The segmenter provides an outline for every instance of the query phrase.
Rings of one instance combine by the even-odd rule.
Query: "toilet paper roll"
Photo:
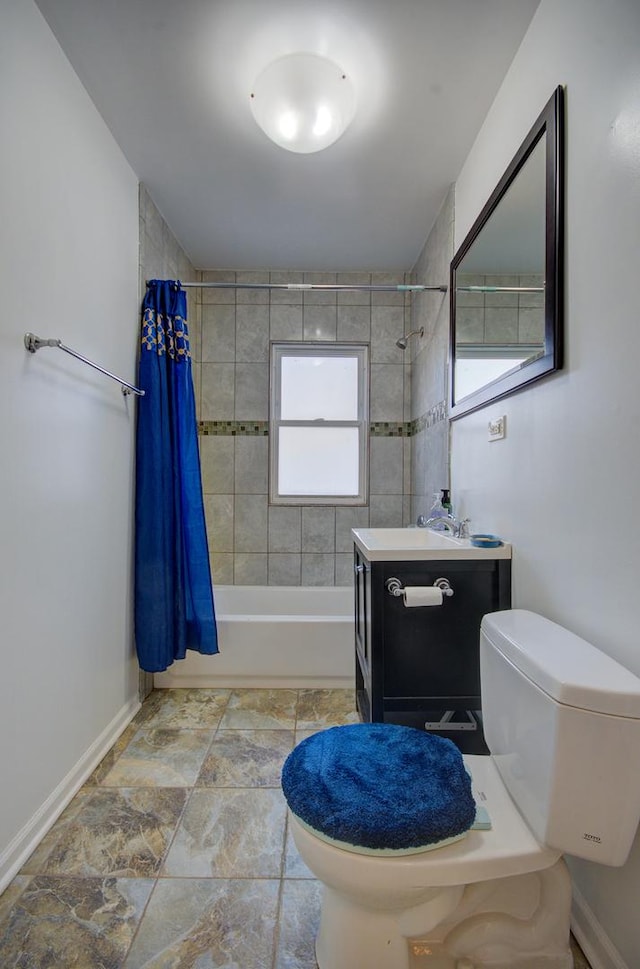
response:
[[[405,587],[403,594],[404,605],[407,607],[434,606],[442,604],[443,598],[441,589],[435,586],[423,586],[419,587]]]

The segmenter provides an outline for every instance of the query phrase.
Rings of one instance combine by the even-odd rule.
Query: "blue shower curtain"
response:
[[[218,652],[217,635],[203,503],[191,363],[186,316],[186,295],[179,282],[152,279],[148,284],[143,306],[138,386],[146,392],[138,401],[136,451],[135,548],[135,637],[140,668],[151,673],[164,670],[176,660],[184,658],[187,648],[210,655]]]

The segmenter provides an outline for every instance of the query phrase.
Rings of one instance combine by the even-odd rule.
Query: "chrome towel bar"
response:
[[[42,347],[56,347],[78,359],[110,378],[120,383],[122,394],[127,395],[133,393],[141,397],[145,395],[145,391],[131,384],[87,358],[71,348],[62,343],[60,339],[43,339],[29,332],[24,335],[24,343],[26,348],[30,353],[34,353]]]

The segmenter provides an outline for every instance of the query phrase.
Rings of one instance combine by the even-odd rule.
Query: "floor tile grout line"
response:
[[[123,956],[121,964],[122,969],[126,969],[126,965],[130,954],[139,933],[145,917],[149,908],[151,901],[157,889],[159,879],[156,875],[153,885],[134,930],[129,944]]]
[[[278,894],[275,917],[272,950],[271,969],[277,969],[276,965],[278,956],[282,920],[283,908],[284,879],[281,874],[279,881]],[[285,827],[285,836],[282,865],[284,865],[284,859],[286,852],[286,824]]]
[[[314,879],[300,877],[292,868],[291,877],[287,877],[287,852],[289,824],[286,806],[279,850],[279,874],[256,876],[250,874],[226,876],[216,875],[171,875],[164,872],[168,856],[174,844],[188,808],[198,788],[204,762],[214,748],[215,741],[226,733],[258,732],[265,730],[289,735],[293,747],[296,743],[296,734],[301,730],[313,732],[331,727],[333,721],[329,712],[315,720],[301,720],[301,704],[306,690],[296,689],[292,722],[259,727],[248,725],[244,728],[224,727],[223,720],[235,691],[225,691],[225,702],[215,725],[203,727],[198,723],[179,724],[180,711],[174,711],[174,717],[169,709],[163,721],[162,703],[159,699],[151,714],[135,724],[131,737],[109,766],[109,772],[126,752],[136,735],[142,730],[161,729],[185,732],[211,731],[211,737],[195,777],[188,783],[166,786],[162,784],[139,785],[132,783],[109,786],[101,780],[85,788],[87,800],[99,796],[98,791],[117,792],[127,790],[160,790],[177,789],[185,791],[185,799],[160,861],[158,870],[154,874],[126,876],[119,876],[128,880],[147,880],[153,883],[149,895],[138,919],[121,964],[124,969],[147,916],[149,907],[155,897],[160,883],[167,880],[245,881],[250,882],[267,881],[277,883],[278,899],[273,927],[272,969],[275,969],[282,940],[284,904],[287,882],[306,884]],[[217,785],[201,789],[211,791],[234,790],[281,790],[281,784],[263,785],[251,781],[247,784],[230,788]],[[68,872],[48,876],[57,879],[85,878],[89,881],[104,881],[107,875],[84,876]],[[38,873],[23,876],[27,885]],[[166,700],[172,695],[174,691],[167,691]]]
[[[174,843],[187,809],[192,797],[205,760],[212,745],[229,702],[230,692],[226,697],[224,708],[221,713],[204,756],[200,764],[198,772],[190,788],[185,788],[187,792],[180,816],[177,820],[171,837],[168,841],[157,871],[152,889],[139,919],[123,960],[123,969],[126,969],[126,963],[143,924],[144,919],[161,880],[164,867],[170,851]]]
[[[163,852],[158,871],[154,874],[117,875],[124,880],[136,880],[152,882],[149,894],[133,929],[130,941],[118,964],[122,969],[126,969],[132,949],[146,919],[150,905],[155,896],[161,882],[194,880],[213,882],[277,882],[277,899],[273,924],[270,969],[277,969],[281,944],[287,945],[284,911],[288,883],[308,884],[315,879],[297,875],[287,876],[287,850],[289,830],[289,813],[285,812],[280,853],[279,875],[266,876],[240,875],[225,876],[217,875],[175,875],[163,874],[164,865],[198,784],[202,768],[202,764],[192,783],[169,788],[162,785],[147,785],[140,787],[131,784],[108,787],[100,781],[92,784],[85,783],[75,796],[84,790],[83,805],[78,805],[78,812],[96,797],[101,790],[112,792],[132,790],[158,790],[181,789],[187,793],[172,833]],[[71,872],[46,874],[41,870],[50,852],[34,873],[18,874],[24,881],[21,890],[12,903],[12,908],[16,905],[34,879],[43,876],[63,883],[69,880],[78,880],[86,882],[103,882],[111,876],[102,874],[87,875]],[[212,737],[205,755],[205,760],[217,737],[226,731],[221,727],[224,709],[215,727],[200,728],[187,726],[175,729],[192,730],[211,729]],[[270,787],[252,783],[241,787],[227,788],[216,785],[203,790],[237,790],[254,791],[258,789],[276,790],[278,785]],[[295,736],[301,728],[300,711],[303,690],[297,690],[293,732]],[[332,725],[330,714],[323,723],[308,721],[306,730],[322,730]],[[115,759],[110,768],[118,761],[132,741],[132,737]],[[51,847],[52,852],[64,834],[64,826]],[[228,733],[242,733],[243,729],[227,728]],[[225,711],[233,691],[226,694]],[[291,728],[287,728],[272,731],[291,733]],[[249,727],[245,730],[253,731],[257,728]],[[282,951],[285,958],[289,949]]]
[[[104,873],[80,874],[76,872],[58,872],[52,873],[39,872],[15,877],[30,881],[36,878],[45,878],[58,880],[78,880],[90,882],[97,882],[112,878],[117,878],[127,882],[135,881],[182,880],[217,881],[221,882],[230,880],[245,881],[310,881],[314,879],[308,877],[296,876],[262,875],[247,875],[235,874],[230,876],[224,875],[166,874],[161,872],[156,874],[137,874],[133,875]]]

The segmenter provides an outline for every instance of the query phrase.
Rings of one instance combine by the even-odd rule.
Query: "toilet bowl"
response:
[[[485,732],[491,756],[463,755],[475,801],[489,813],[490,829],[470,830],[463,838],[445,846],[410,854],[364,853],[362,847],[338,846],[295,814],[289,814],[292,833],[301,858],[324,886],[316,953],[319,969],[412,969],[419,966],[443,969],[569,969],[573,964],[569,946],[570,880],[562,855],[567,852],[606,864],[624,864],[640,818],[640,785],[637,750],[640,744],[640,680],[589,644],[540,616],[521,610],[510,610],[483,618],[480,648]]]

